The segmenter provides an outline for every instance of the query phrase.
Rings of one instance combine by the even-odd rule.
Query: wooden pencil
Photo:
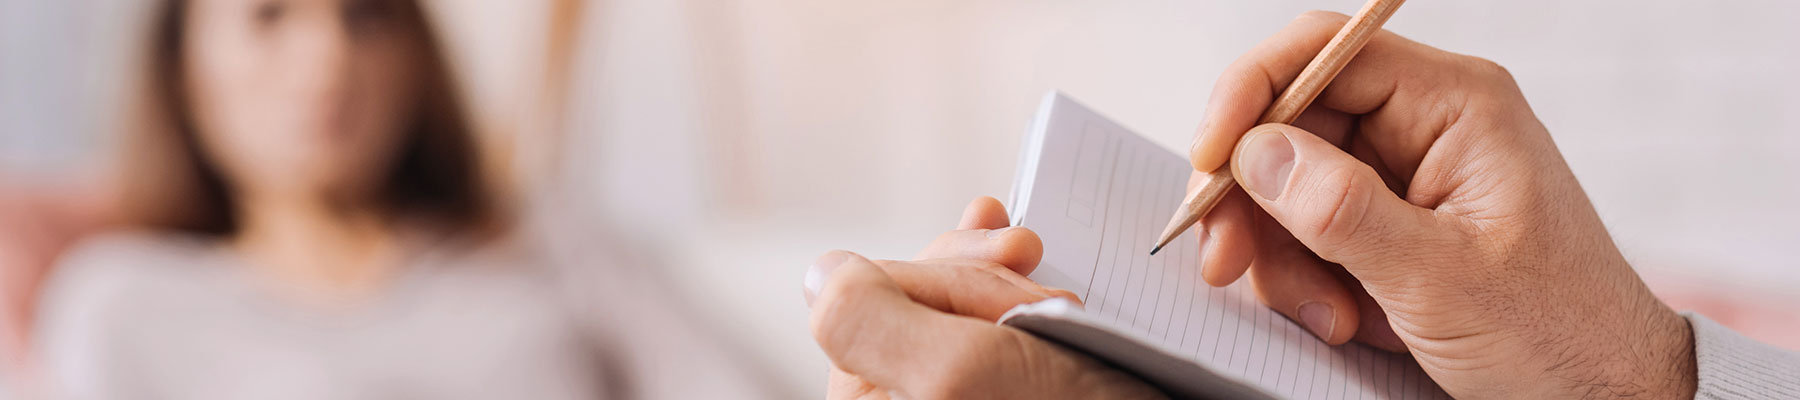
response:
[[[1379,33],[1383,25],[1405,0],[1370,0],[1345,25],[1309,63],[1298,76],[1274,101],[1260,118],[1259,123],[1292,123],[1375,34]],[[1208,174],[1206,181],[1188,194],[1149,254],[1153,255],[1205,216],[1236,186],[1229,162]]]

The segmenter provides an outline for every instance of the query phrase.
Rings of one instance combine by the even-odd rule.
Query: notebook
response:
[[[1136,375],[1177,397],[1252,399],[1285,398],[1312,399],[1449,399],[1410,358],[1355,343],[1330,347],[1281,314],[1259,303],[1245,280],[1220,289],[1205,284],[1198,275],[1198,244],[1190,230],[1153,257],[1147,252],[1182,198],[1191,168],[1186,159],[1159,146],[1058,93],[1047,94],[1026,138],[1010,200],[1014,224],[1031,228],[1043,239],[1045,252],[1040,265],[1029,277],[1045,285],[1074,291],[1086,307],[1059,298],[1019,306],[1005,314],[999,321],[1090,355]]]

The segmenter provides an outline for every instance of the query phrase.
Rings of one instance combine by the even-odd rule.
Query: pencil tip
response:
[[[1151,250],[1149,254],[1153,256],[1162,248],[1164,247],[1159,245],[1155,247]]]

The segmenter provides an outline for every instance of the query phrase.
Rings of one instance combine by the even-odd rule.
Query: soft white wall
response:
[[[131,7],[108,7],[110,2],[92,1],[70,1],[0,0],[0,168],[12,173],[65,170],[89,156],[99,144],[99,132],[107,128],[102,117],[117,107],[111,93],[121,83],[126,37],[125,29],[114,22],[136,11]]]

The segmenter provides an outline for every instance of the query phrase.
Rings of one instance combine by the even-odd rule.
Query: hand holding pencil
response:
[[[1391,351],[1408,352],[1436,384],[1455,397],[1579,398],[1615,396],[1693,398],[1698,384],[1694,339],[1688,321],[1653,296],[1615,246],[1590,202],[1510,75],[1493,62],[1425,46],[1336,13],[1314,12],[1303,16],[1235,61],[1218,79],[1191,157],[1197,172],[1192,184],[1210,204],[1184,210],[1197,221],[1201,275],[1211,285],[1227,285],[1246,274],[1261,301],[1334,346],[1353,340]],[[1087,377],[1100,380],[1074,387],[1144,392],[1104,367],[1067,353],[1036,354],[1039,343],[937,334],[902,335],[943,320],[986,322],[980,312],[836,312],[857,304],[908,304],[892,284],[884,290],[846,289],[861,281],[818,274],[820,296],[813,302],[815,336],[844,370],[835,374],[830,398],[886,398],[891,393],[921,397],[990,397],[998,393],[1047,398],[1084,398],[1061,385]],[[989,279],[999,287],[973,291],[955,286],[975,280],[952,279],[937,283],[913,282],[920,293],[1005,294],[1005,279]],[[1017,301],[968,299],[956,305],[1000,311]],[[855,318],[834,320],[831,315],[883,315],[881,326]],[[944,356],[935,362],[906,364],[922,353]],[[1362,14],[1398,3],[1376,0]],[[968,332],[1014,332],[988,325]],[[1018,379],[1055,376],[1045,384]],[[965,232],[947,237],[986,237]]]
[[[1338,32],[1273,102],[1259,119],[1263,123],[1291,124],[1376,33],[1380,32],[1382,26],[1405,0],[1371,0],[1349,21]],[[1229,166],[1220,166],[1200,157],[1200,147],[1196,146],[1193,160],[1197,171],[1210,171],[1198,185],[1189,189],[1189,193],[1151,251],[1153,255],[1210,211],[1236,185]]]
[[[1370,32],[1365,45],[1308,107],[1292,107],[1294,88],[1312,72],[1319,49],[1331,46],[1351,17],[1317,11],[1305,15],[1234,62],[1219,79],[1190,157],[1198,171],[1228,171],[1229,175],[1196,173],[1192,184],[1202,193],[1224,193],[1199,227],[1202,277],[1212,285],[1227,285],[1247,273],[1261,300],[1333,345],[1355,340],[1393,351],[1409,351],[1444,389],[1456,397],[1480,397],[1498,392],[1529,398],[1583,397],[1580,387],[1691,397],[1695,389],[1693,345],[1688,323],[1651,293],[1622,256],[1541,122],[1536,118],[1511,76],[1494,62],[1428,47],[1385,31]],[[1241,183],[1243,191],[1208,187],[1220,181]]]

